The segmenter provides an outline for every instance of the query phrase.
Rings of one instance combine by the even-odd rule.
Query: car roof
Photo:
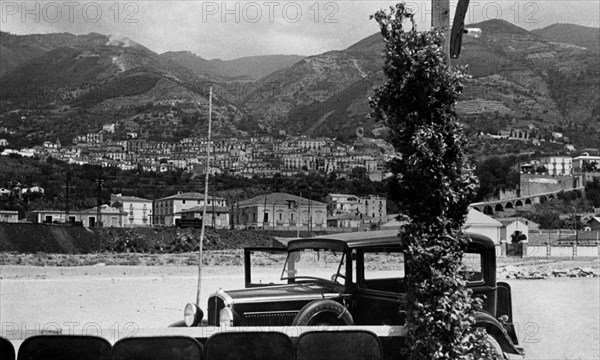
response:
[[[330,247],[330,248],[342,250],[346,248],[377,247],[383,246],[388,247],[400,247],[401,243],[398,230],[385,230],[383,231],[367,231],[337,234],[321,236],[313,238],[308,238],[293,240],[288,243],[288,249],[291,250],[305,248]],[[482,245],[486,248],[495,248],[494,242],[487,237],[480,234],[470,233],[466,233],[473,241]]]

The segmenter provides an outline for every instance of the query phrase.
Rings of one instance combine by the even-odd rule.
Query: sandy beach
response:
[[[135,333],[139,329],[163,328],[181,319],[185,303],[196,300],[197,266],[107,266],[51,267],[4,265],[0,267],[0,318],[3,334],[18,329],[23,331],[56,329],[82,331],[103,336],[113,340]],[[520,341],[530,360],[570,359],[591,360],[600,358],[600,306],[600,277],[579,279],[557,278],[542,280],[506,280],[512,286],[514,316]],[[201,304],[206,304],[209,295],[220,288],[231,289],[244,287],[243,266],[206,266],[203,271]],[[499,279],[504,266],[515,266],[522,269],[534,267],[564,268],[578,266],[595,266],[596,260],[577,261],[561,260],[551,262],[499,264]],[[271,274],[278,269],[267,266],[263,269],[265,274]]]

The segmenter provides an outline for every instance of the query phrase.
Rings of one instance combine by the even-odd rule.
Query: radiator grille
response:
[[[220,312],[225,306],[223,299],[217,296],[213,296],[209,298],[208,305],[208,318],[207,316],[208,324],[210,325],[219,326],[219,320]]]
[[[284,326],[291,325],[294,318],[299,311],[282,311],[280,312],[250,313],[246,313],[242,316],[241,326]]]

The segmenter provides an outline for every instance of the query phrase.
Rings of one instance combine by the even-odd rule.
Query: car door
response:
[[[356,287],[353,299],[352,314],[357,325],[403,325],[405,321],[405,314],[406,296],[404,288],[404,257],[402,252],[398,249],[375,248],[367,249],[357,249],[355,256]]]
[[[497,299],[496,295],[497,289],[496,283],[495,260],[492,255],[486,252],[485,246],[476,242],[471,242],[463,255],[461,267],[459,271],[466,282],[466,287],[473,291],[472,296],[483,300],[483,310],[496,318],[496,303]]]

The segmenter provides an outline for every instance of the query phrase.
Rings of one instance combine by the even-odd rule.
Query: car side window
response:
[[[246,265],[249,273],[250,277],[247,281],[254,286],[277,285],[281,285],[287,282],[280,280],[280,270],[286,262],[287,255],[287,251],[270,251],[267,249],[258,249],[254,250],[248,250],[248,262]]]
[[[483,282],[483,278],[482,255],[479,253],[470,253],[464,252],[462,259],[462,266],[460,272],[465,280],[469,283],[474,283]]]
[[[394,292],[403,292],[403,280],[405,276],[405,269],[404,254],[399,251],[386,251],[382,250],[378,251],[366,250],[363,255],[364,266],[363,285],[366,289]]]

